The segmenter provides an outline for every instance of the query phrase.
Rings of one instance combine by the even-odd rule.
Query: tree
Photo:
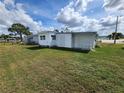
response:
[[[108,35],[109,39],[115,39],[113,38],[119,39],[123,37],[123,34],[121,33],[117,33],[113,32],[112,34]],[[116,38],[115,36],[116,33]]]
[[[21,35],[20,36],[21,42],[23,40],[22,37],[23,33],[25,35],[31,35],[33,33],[30,32],[28,27],[26,27],[23,25],[19,23],[14,23],[16,24],[12,24],[12,25],[9,29],[8,27],[8,31],[13,32],[15,34]]]
[[[12,37],[9,35],[2,34],[0,37],[1,38],[2,38],[6,39]]]
[[[56,32],[59,32],[59,30],[57,29],[53,30]]]
[[[112,39],[112,35],[111,34],[107,36],[109,39],[109,40]]]

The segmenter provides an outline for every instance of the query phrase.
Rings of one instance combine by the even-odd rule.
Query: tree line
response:
[[[123,34],[118,32],[118,33],[113,32],[113,33],[107,36],[109,39],[115,39],[113,38],[119,39],[124,38],[124,35]]]
[[[12,36],[20,35],[19,36],[22,43],[23,39],[22,36],[25,35],[31,35],[32,34],[29,29],[29,27],[27,27],[22,24],[18,23],[14,23],[14,25],[13,23],[9,29],[8,27],[8,31],[12,33],[8,35],[2,34],[0,37],[1,38],[7,39],[8,38],[12,38]]]

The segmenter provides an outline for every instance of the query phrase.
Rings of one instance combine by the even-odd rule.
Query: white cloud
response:
[[[89,2],[93,1],[91,0],[73,0],[73,1],[68,4],[68,5],[61,9],[61,11],[57,14],[57,18],[56,18],[58,22],[62,23],[69,27],[70,27],[70,29],[78,31],[96,31],[101,35],[109,34],[113,32],[114,32],[115,28],[116,18],[116,16],[107,16],[103,18],[99,19],[88,18],[87,16],[82,16],[82,12],[83,14],[87,9]],[[119,21],[119,26],[118,30],[119,32],[123,32],[124,34],[124,18],[122,21],[122,17]],[[114,0],[112,1],[116,1],[118,0]],[[106,4],[105,7],[107,7]]]
[[[8,33],[6,29],[8,27],[4,25],[1,25],[0,23],[0,34],[7,33]]]
[[[94,19],[91,19],[86,16],[82,16],[82,13],[86,11],[89,3],[90,2],[93,0],[73,0],[73,1],[68,4],[68,5],[61,9],[61,10],[57,15],[57,21],[66,25],[69,27],[71,27],[71,29],[81,31],[94,31],[99,30],[100,26],[101,25],[97,23],[99,23],[98,20]]]
[[[102,27],[101,28],[99,32],[101,33],[99,34],[103,33],[101,34],[109,34],[115,31],[116,23],[116,16],[107,16],[109,17],[101,18],[99,21],[99,25],[100,23]],[[124,35],[124,17],[119,17],[118,30],[118,32],[122,32]]]
[[[43,30],[46,31],[54,31],[56,29],[53,27],[44,27]]]
[[[4,4],[10,5],[14,5],[15,0],[4,0]]]
[[[73,0],[73,1],[68,4],[68,5],[61,9],[61,11],[57,14],[57,18],[56,18],[58,22],[65,24],[68,26],[73,27],[77,26],[81,26],[86,18],[85,15],[83,18],[82,13],[83,12],[85,12],[87,7],[89,3],[90,2],[93,0]]]
[[[83,18],[79,13],[74,11],[74,9],[67,6],[68,7],[63,8],[60,13],[57,14],[57,18],[58,22],[64,23],[65,24],[71,27],[75,26],[79,26],[84,22],[82,20]]]
[[[75,0],[74,4],[75,3],[74,5],[77,11],[79,12],[86,11],[88,4],[94,0]]]
[[[99,21],[100,24],[102,24],[102,26],[111,26],[116,24],[116,17],[114,16],[109,16],[105,18],[101,18]]]
[[[9,27],[14,23],[21,23],[26,26],[29,27],[32,32],[36,33],[36,32],[41,30],[42,28],[42,22],[37,22],[32,19],[31,16],[29,16],[23,8],[23,5],[19,3],[16,4],[15,5],[13,0],[4,0],[4,2],[1,2],[0,0],[0,30],[3,34],[4,33],[3,31],[7,32],[8,27]],[[8,4],[10,5],[14,4],[13,8],[9,9],[7,8]]]
[[[124,0],[104,0],[104,5],[103,5],[105,8],[105,10],[111,13],[116,12],[120,12],[121,15],[123,11],[124,13]]]

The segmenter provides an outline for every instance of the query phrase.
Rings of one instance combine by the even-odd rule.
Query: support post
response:
[[[116,25],[114,37],[114,44],[116,44],[116,38],[118,27],[118,17],[117,15],[116,24]]]

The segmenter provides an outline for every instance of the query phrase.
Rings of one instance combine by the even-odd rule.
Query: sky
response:
[[[110,34],[115,31],[116,16],[119,16],[118,32],[120,32],[124,33],[124,0],[0,0],[0,34],[6,34],[8,33],[7,29],[14,23],[20,23],[30,28],[30,31],[36,34],[37,32],[49,30],[53,31],[55,29],[64,30],[67,26],[70,31],[80,31],[87,32],[85,31],[92,32],[98,32],[99,35],[106,35]]]

